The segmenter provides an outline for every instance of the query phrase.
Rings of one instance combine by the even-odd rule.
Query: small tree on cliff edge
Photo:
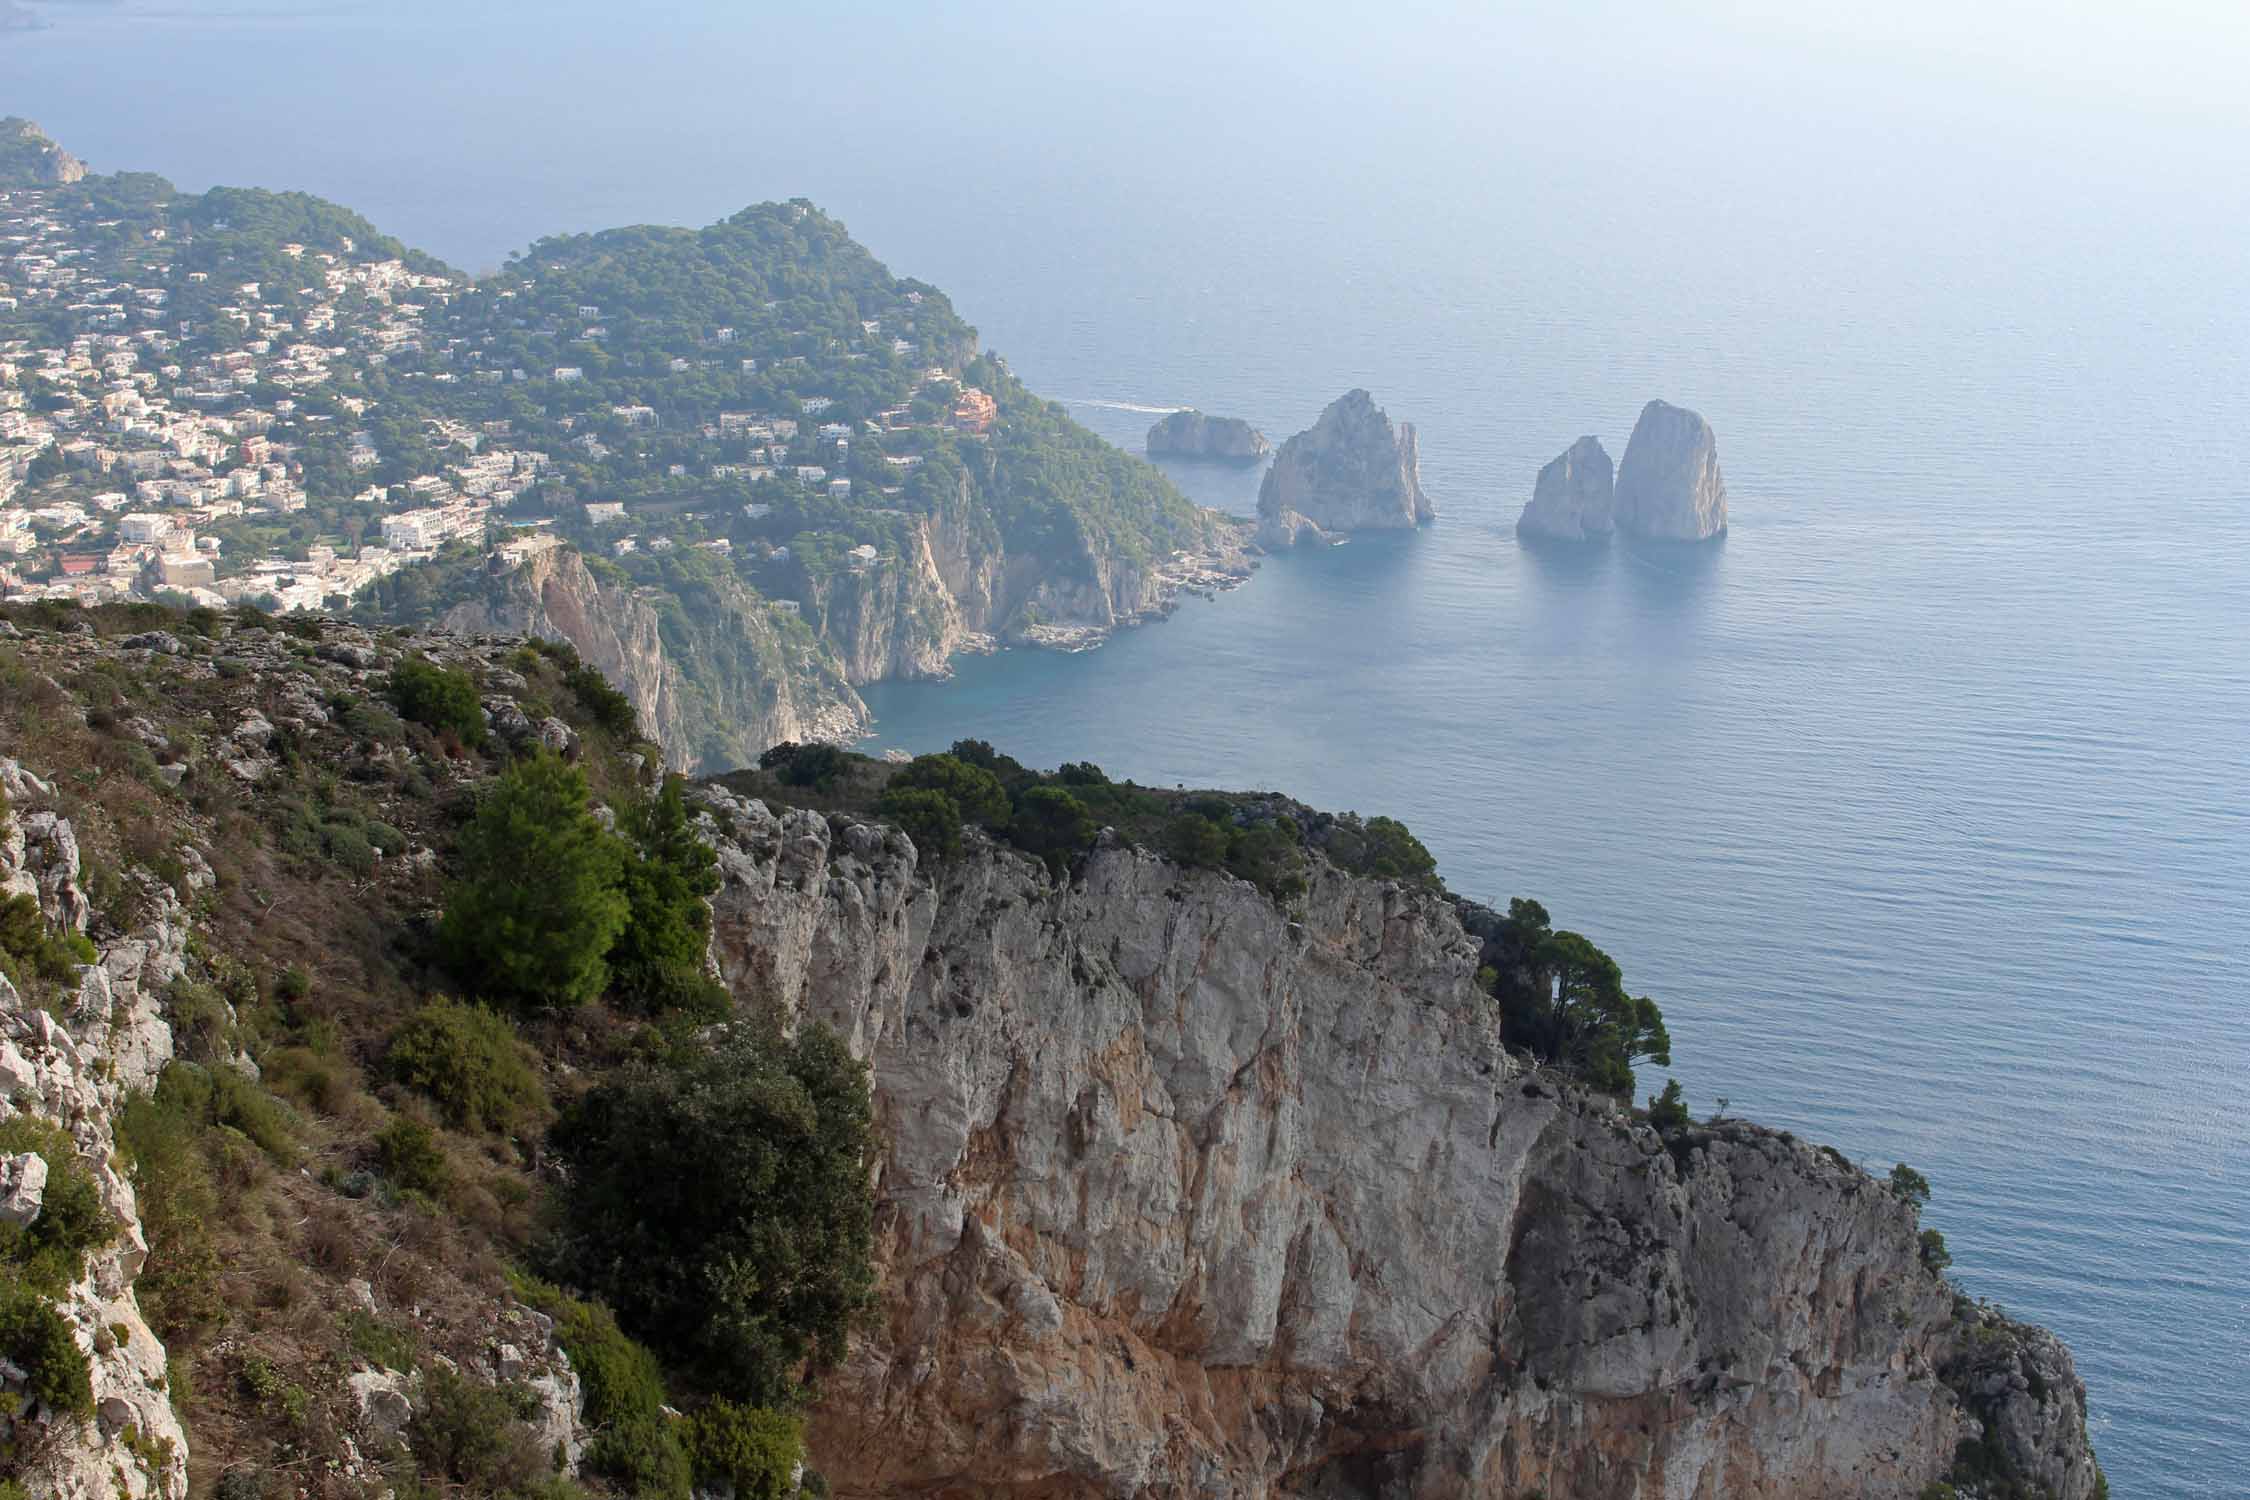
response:
[[[1542,1058],[1570,1068],[1593,1086],[1615,1093],[1629,1093],[1633,1086],[1632,1063],[1643,1059],[1670,1066],[1669,1039],[1659,1007],[1652,1000],[1626,993],[1618,964],[1580,933],[1552,930],[1546,909],[1534,900],[1514,899],[1495,941],[1493,992],[1501,1010],[1504,1038]]]
[[[591,814],[584,775],[543,749],[511,766],[485,798],[460,840],[462,873],[450,892],[437,936],[441,959],[476,995],[524,1007],[573,1005],[598,997],[609,982],[606,956],[628,920],[629,903],[621,888],[624,848]]]

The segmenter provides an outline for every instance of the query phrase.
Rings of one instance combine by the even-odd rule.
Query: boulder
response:
[[[44,1190],[48,1176],[47,1162],[38,1153],[28,1152],[0,1158],[0,1221],[21,1228],[33,1223],[42,1211]]]
[[[1191,408],[1169,414],[1150,427],[1146,443],[1148,456],[1251,464],[1271,451],[1271,444],[1262,433],[1240,418],[1213,417]]]
[[[1327,534],[1376,529],[1410,529],[1434,518],[1434,510],[1419,484],[1418,439],[1411,423],[1393,424],[1365,389],[1355,389],[1330,404],[1313,427],[1285,441],[1261,484],[1259,507],[1261,544],[1271,545],[1283,535],[1302,536],[1302,528],[1288,520],[1291,513]]]
[[[396,1439],[413,1417],[413,1407],[405,1392],[407,1377],[385,1370],[353,1372],[345,1381],[352,1398],[360,1433],[378,1444]]]
[[[1530,539],[1578,541],[1607,539],[1614,527],[1615,467],[1597,437],[1586,435],[1540,470],[1532,499],[1526,505],[1517,522],[1518,535]]]
[[[1653,399],[1644,408],[1631,435],[1615,481],[1615,521],[1620,533],[1640,538],[1695,542],[1722,535],[1727,528],[1726,495],[1711,427],[1698,413]]]

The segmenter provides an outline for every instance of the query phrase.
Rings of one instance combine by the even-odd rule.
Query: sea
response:
[[[1248,584],[1077,656],[1021,650],[960,660],[951,681],[873,687],[879,746],[924,751],[973,734],[1040,765],[1085,758],[1149,784],[1283,789],[1314,805],[1401,817],[1431,846],[1452,889],[1489,903],[1529,894],[1607,949],[1665,1010],[1687,1099],[1927,1174],[1961,1286],[2064,1335],[2090,1388],[2095,1439],[2118,1496],[2250,1495],[2250,220],[2246,26],[2227,9],[2163,0],[2076,20],[2043,6],[1905,0],[1839,20],[1778,3],[1397,6],[674,4],[40,3],[49,30],[0,38],[0,111],[32,116],[97,167],[319,192],[465,268],[488,268],[540,235],[631,222],[704,223],[757,199],[811,196],[899,271],[939,283],[1020,375],[1123,448],[1179,405],[1247,418],[1279,441],[1355,385],[1418,428],[1434,525],[1267,560]],[[1537,551],[1512,533],[1539,466],[1585,432],[1619,455],[1641,404],[1658,397],[1700,410],[1716,429],[1732,527],[1702,549]],[[1239,514],[1255,508],[1257,470],[1170,467],[1189,494]]]

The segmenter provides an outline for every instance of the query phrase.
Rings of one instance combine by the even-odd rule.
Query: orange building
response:
[[[953,424],[965,431],[981,434],[988,429],[996,417],[997,412],[996,403],[990,395],[977,388],[967,387],[960,393],[952,413]]]

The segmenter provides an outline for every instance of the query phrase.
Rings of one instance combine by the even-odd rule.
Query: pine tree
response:
[[[574,1005],[595,998],[608,986],[606,956],[628,920],[629,904],[622,888],[624,848],[592,816],[584,775],[544,749],[509,768],[485,799],[460,840],[461,873],[450,894],[437,936],[442,959],[479,997],[525,1007]]]

